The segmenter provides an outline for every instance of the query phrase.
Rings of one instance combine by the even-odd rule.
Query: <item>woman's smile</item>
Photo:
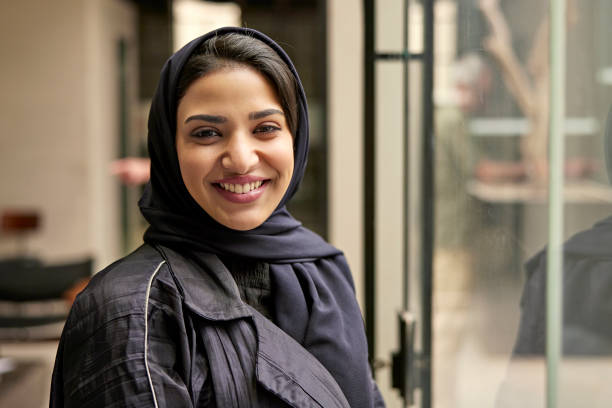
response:
[[[234,203],[249,203],[258,199],[264,191],[269,180],[261,177],[251,176],[238,176],[236,177],[226,178],[218,181],[213,184],[218,190],[222,197]]]
[[[179,103],[177,117],[176,147],[183,181],[190,195],[211,217],[224,226],[238,230],[250,230],[262,224],[278,206],[288,187],[293,173],[293,139],[275,90],[266,78],[256,70],[245,66],[238,66],[214,71],[193,82]]]

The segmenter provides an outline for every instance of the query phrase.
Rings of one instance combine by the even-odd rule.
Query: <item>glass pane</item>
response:
[[[455,407],[494,406],[496,391],[500,386],[511,348],[517,319],[515,311],[519,290],[519,255],[517,219],[520,213],[520,202],[501,200],[496,188],[509,185],[514,180],[487,180],[491,175],[485,170],[486,177],[478,177],[480,168],[509,166],[518,159],[519,134],[500,135],[491,130],[479,131],[478,124],[484,121],[492,124],[495,130],[500,129],[499,120],[517,117],[518,113],[501,79],[498,67],[482,49],[482,43],[488,31],[476,2],[446,2],[438,2],[436,11],[435,94],[436,163],[435,168],[435,227],[433,321],[433,402],[435,407]],[[479,194],[483,187],[493,191],[487,195]]]
[[[531,70],[530,65],[547,63],[547,55],[541,41],[546,12],[546,2],[520,1],[440,1],[436,15],[436,124],[436,175],[434,282],[434,407],[494,406],[504,388],[507,367],[511,358],[519,322],[519,306],[524,279],[523,262],[546,243],[546,182],[533,170],[540,162],[528,163],[533,136],[533,117],[527,106],[536,105],[547,77],[545,73]],[[541,367],[530,366],[527,371],[534,377],[529,384],[539,392],[544,389]],[[539,153],[540,144],[533,143],[535,152]],[[524,79],[524,83],[512,83],[515,78]]]
[[[439,407],[546,407],[546,278],[549,204],[548,146],[561,140],[548,140],[549,99],[548,2],[541,0],[482,0],[478,2],[439,0],[436,15],[436,175],[434,282],[434,406]],[[567,1],[566,45],[565,158],[561,166],[564,178],[563,259],[563,358],[559,373],[559,406],[610,406],[612,391],[603,383],[610,373],[609,359],[612,352],[612,273],[610,242],[612,235],[612,194],[606,172],[606,122],[612,94],[612,53],[606,43],[612,32],[609,22],[612,6],[609,1]]]

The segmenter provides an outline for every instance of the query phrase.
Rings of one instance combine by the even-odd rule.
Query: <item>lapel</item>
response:
[[[199,253],[190,260],[174,251],[165,247],[157,247],[169,264],[171,272],[184,299],[184,303],[191,312],[210,321],[226,321],[249,318],[254,324],[257,342],[256,374],[257,380],[263,387],[294,407],[310,407],[316,404],[326,408],[350,408],[345,396],[331,374],[310,352],[268,319],[240,299],[238,288],[231,274],[215,254]]]
[[[261,385],[281,398],[294,407],[310,407],[314,401],[324,408],[351,408],[340,388],[328,370],[309,352],[301,345],[257,311],[253,310],[253,318],[257,333],[258,342],[256,372],[257,378]]]

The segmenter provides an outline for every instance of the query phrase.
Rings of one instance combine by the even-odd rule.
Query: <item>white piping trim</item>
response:
[[[153,281],[161,266],[165,263],[164,259],[157,267],[149,279],[146,291],[145,307],[144,320],[145,327],[144,340],[144,359],[146,371],[148,379],[154,402],[155,408],[158,408],[157,400],[149,368],[148,361],[148,307],[150,291]]]

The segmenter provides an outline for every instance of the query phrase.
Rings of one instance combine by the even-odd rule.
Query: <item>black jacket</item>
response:
[[[231,275],[215,255],[203,253],[190,260],[167,248],[144,246],[95,275],[88,287],[77,297],[64,329],[57,354],[51,389],[51,407],[283,407],[349,407],[346,399],[330,373],[304,348],[270,321],[240,300],[237,287]]]

